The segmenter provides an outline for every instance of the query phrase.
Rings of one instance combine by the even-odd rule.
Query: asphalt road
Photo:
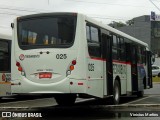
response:
[[[135,96],[125,97],[121,97],[120,105],[115,106],[110,104],[111,99],[110,98],[104,99],[92,99],[85,101],[82,99],[77,99],[77,103],[73,106],[58,106],[54,99],[55,98],[46,98],[40,99],[35,97],[33,101],[32,99],[34,98],[23,98],[19,99],[15,98],[5,98],[1,99],[0,107],[0,111],[3,112],[11,112],[13,119],[21,119],[22,116],[16,117],[17,114],[21,115],[26,115],[27,118],[23,116],[23,119],[29,119],[27,117],[29,117],[34,118],[35,120],[35,116],[28,116],[29,115],[33,113],[37,113],[38,118],[37,119],[66,119],[81,119],[99,119],[103,120],[108,119],[119,119],[126,120],[124,119],[131,120],[137,119],[141,120],[146,119],[151,119],[151,116],[153,120],[155,120],[160,119],[160,103],[159,105],[160,99],[160,83],[153,84],[154,87],[152,89],[148,89],[144,91],[145,94],[143,98],[138,98]],[[42,117],[38,117],[38,113],[40,113]],[[16,112],[18,113],[16,114],[12,114]],[[134,116],[136,117],[131,117]]]

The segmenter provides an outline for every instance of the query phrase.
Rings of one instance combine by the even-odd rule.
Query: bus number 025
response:
[[[90,71],[94,71],[94,64],[89,63],[88,66],[88,70]]]
[[[56,57],[58,59],[66,59],[67,58],[67,54],[57,54]]]

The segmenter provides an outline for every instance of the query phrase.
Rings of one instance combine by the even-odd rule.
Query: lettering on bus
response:
[[[116,74],[126,74],[126,65],[118,64],[113,64],[113,73]]]
[[[19,58],[21,61],[25,59],[26,58],[39,58],[41,56],[39,55],[25,55],[21,54],[19,57]]]
[[[25,55],[25,58],[39,58],[41,56],[39,55]]]
[[[90,71],[94,71],[94,64],[93,63],[89,63],[88,66],[88,70]]]

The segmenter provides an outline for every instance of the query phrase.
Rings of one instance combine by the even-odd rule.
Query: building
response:
[[[114,27],[119,30],[124,32],[130,35],[147,43],[148,44],[150,49],[155,53],[157,57],[160,57],[160,21],[150,21],[150,17],[149,15],[146,15],[138,17],[132,19],[132,20],[130,25],[128,25],[121,27],[117,27],[115,23],[114,26]]]

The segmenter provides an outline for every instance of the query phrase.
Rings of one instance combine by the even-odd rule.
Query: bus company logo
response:
[[[26,55],[22,54],[19,56],[19,58],[21,61],[24,60],[25,56]]]

